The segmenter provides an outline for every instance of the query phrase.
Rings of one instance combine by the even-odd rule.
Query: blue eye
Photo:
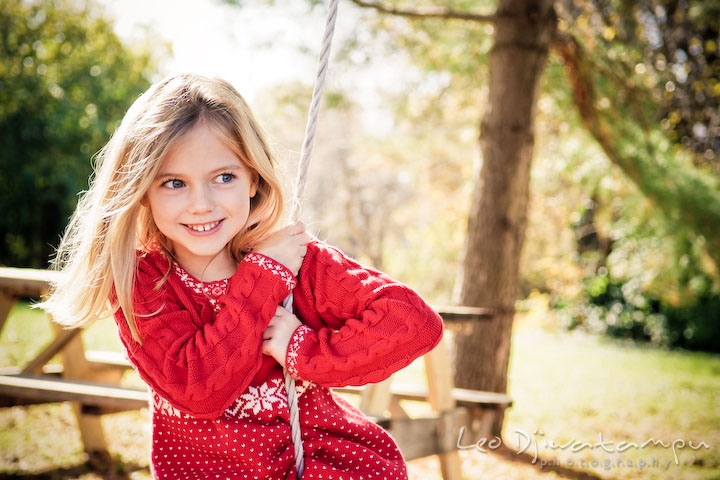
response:
[[[164,181],[162,185],[166,187],[167,188],[173,189],[177,189],[181,188],[185,185],[183,181],[178,179],[170,179],[166,181]]]
[[[224,173],[219,175],[216,178],[217,182],[222,184],[229,183],[235,178],[235,175],[230,173]]]

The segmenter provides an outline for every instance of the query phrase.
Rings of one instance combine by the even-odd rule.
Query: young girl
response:
[[[288,479],[296,477],[287,399],[283,381],[283,366],[296,378],[305,466],[303,478],[358,479],[406,479],[405,461],[392,438],[328,388],[379,382],[433,348],[442,336],[442,322],[435,312],[412,290],[377,271],[363,267],[330,246],[311,237],[300,223],[279,229],[283,202],[272,156],[258,126],[242,97],[225,81],[181,74],[155,84],[133,104],[107,146],[101,152],[92,185],[81,199],[59,249],[54,266],[65,273],[43,306],[60,323],[78,327],[93,321],[110,304],[129,359],[152,393],[152,472],[157,479],[233,478]],[[294,314],[278,305],[294,291]]]

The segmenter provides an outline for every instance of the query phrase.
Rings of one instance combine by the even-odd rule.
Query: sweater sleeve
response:
[[[296,329],[289,344],[286,359],[288,371],[295,377],[311,381],[323,386],[361,385],[381,381],[435,347],[442,337],[443,327],[441,318],[419,295],[408,287],[375,270],[363,267],[334,248],[314,240],[310,245],[301,269],[295,294],[295,304],[305,324]]]
[[[220,308],[217,314],[209,303],[200,301],[172,275],[160,289],[154,288],[168,269],[157,262],[140,260],[134,292],[134,315],[142,344],[133,339],[122,312],[119,308],[115,315],[121,337],[130,359],[145,382],[156,392],[180,410],[201,418],[218,418],[246,388],[262,364],[262,333],[275,313],[277,305],[286,297],[295,285],[295,279],[290,271],[267,257],[257,254],[249,254],[240,264],[228,283],[228,293],[219,299]]]

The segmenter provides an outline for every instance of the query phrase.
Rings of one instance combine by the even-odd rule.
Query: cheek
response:
[[[236,210],[246,209],[250,206],[251,199],[247,188],[240,188],[230,191],[222,192],[221,196],[218,199],[218,203],[222,203],[227,209]]]
[[[155,222],[159,227],[163,224],[168,222],[173,216],[173,210],[177,208],[177,202],[173,202],[169,199],[154,195],[148,195],[147,205]]]

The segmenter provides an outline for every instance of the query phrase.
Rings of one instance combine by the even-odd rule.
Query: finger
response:
[[[288,233],[292,235],[296,235],[301,234],[306,231],[305,230],[305,226],[301,221],[297,221],[297,222],[293,224],[288,227]]]
[[[306,245],[308,243],[312,240],[312,236],[308,233],[307,232],[303,232],[297,236],[299,241],[302,245]]]
[[[272,326],[270,326],[266,328],[263,333],[263,340],[268,340],[272,338],[274,333],[274,327]]]

